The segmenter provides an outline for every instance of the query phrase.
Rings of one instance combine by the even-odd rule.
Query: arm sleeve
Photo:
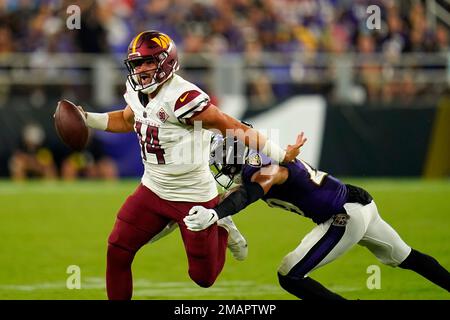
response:
[[[232,193],[227,197],[218,205],[214,209],[217,213],[219,219],[231,215],[233,215],[242,210],[252,203],[260,199],[264,196],[264,190],[258,183],[254,182],[249,182],[251,183],[241,185],[237,190]]]

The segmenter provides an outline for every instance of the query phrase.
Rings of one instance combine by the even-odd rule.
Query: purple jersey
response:
[[[268,193],[262,198],[269,206],[282,208],[299,214],[312,219],[316,223],[321,223],[327,220],[332,216],[338,213],[345,213],[343,206],[347,199],[347,186],[337,179],[326,173],[316,170],[302,160],[295,159],[295,162],[281,165],[289,170],[289,176],[286,182],[280,185],[276,185],[272,186]],[[242,177],[244,183],[249,183],[253,174],[259,170],[263,170],[274,161],[263,154],[259,154],[254,151],[250,151],[248,164],[244,165]]]

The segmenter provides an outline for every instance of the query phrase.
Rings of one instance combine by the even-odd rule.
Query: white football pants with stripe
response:
[[[339,214],[318,225],[309,233],[305,236],[297,248],[285,256],[278,270],[281,275],[288,275],[302,278],[308,275],[308,273],[326,264],[331,262],[341,256],[356,244],[366,247],[384,264],[396,267],[411,253],[411,248],[403,241],[395,230],[380,217],[378,210],[374,201],[373,201],[365,206],[358,203],[346,203],[344,206],[347,214]]]

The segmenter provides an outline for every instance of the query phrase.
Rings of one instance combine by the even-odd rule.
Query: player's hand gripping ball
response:
[[[89,130],[86,124],[86,119],[83,110],[68,100],[59,101],[54,116],[54,124],[59,137],[68,147],[75,151],[83,150],[87,145],[89,134]]]

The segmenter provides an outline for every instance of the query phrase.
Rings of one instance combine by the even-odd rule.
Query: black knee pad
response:
[[[283,289],[301,299],[306,300],[345,300],[344,298],[333,292],[329,290],[316,281],[308,277],[300,277],[289,275],[289,274],[284,276],[278,273],[278,277],[280,285]]]
[[[301,299],[303,299],[307,298],[307,288],[305,288],[305,286],[307,287],[307,283],[305,283],[304,278],[293,277],[292,275],[282,275],[279,273],[277,273],[280,286],[286,291],[292,294]]]
[[[279,273],[277,273],[280,286],[287,291],[290,292],[290,289],[294,286],[296,286],[297,282],[301,279],[295,279],[291,276],[287,275],[282,275]]]

